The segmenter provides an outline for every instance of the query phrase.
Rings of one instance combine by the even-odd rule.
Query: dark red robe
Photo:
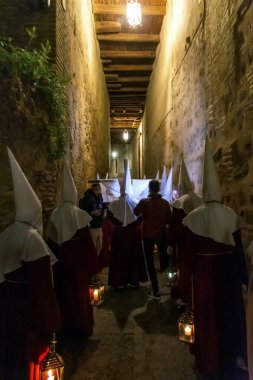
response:
[[[0,285],[0,380],[40,380],[39,369],[39,362],[47,351],[49,342],[53,338],[53,333],[60,329],[60,315],[56,298],[52,283],[50,263],[49,257],[47,256],[32,262],[24,262],[22,267],[6,275],[6,281]]]
[[[59,261],[54,267],[54,280],[55,288],[62,316],[62,331],[65,333],[91,335],[93,331],[93,310],[90,302],[89,287],[92,275],[98,272],[99,268],[99,262],[96,250],[90,234],[89,228],[85,227],[77,232],[69,241],[65,242],[60,246],[49,239],[49,246]]]
[[[102,268],[103,267],[108,267],[109,265],[111,250],[111,245],[112,233],[114,228],[114,224],[108,219],[110,218],[105,218],[103,222],[102,228],[103,234],[102,250],[100,256],[99,256]]]
[[[244,309],[241,288],[242,283],[247,284],[247,273],[245,261],[241,243],[240,233],[238,230],[234,235],[237,246],[235,247],[215,242],[210,239],[196,235],[186,228],[185,237],[185,250],[182,255],[181,272],[179,279],[179,291],[183,299],[187,299],[192,281],[193,285],[193,303],[196,335],[194,344],[192,350],[195,356],[197,369],[204,375],[217,373],[226,374],[228,379],[234,379],[235,364],[237,355],[246,358],[246,333]]]
[[[108,211],[108,217],[114,226],[111,243],[111,254],[109,266],[108,284],[116,288],[130,284],[135,286],[139,286],[139,282],[143,282],[147,281],[147,276],[143,252],[141,238],[140,225],[141,219],[129,224],[125,227],[123,227],[121,222],[114,218],[112,214]]]
[[[182,255],[186,248],[185,245],[185,228],[182,223],[182,222],[186,215],[185,211],[182,209],[178,209],[173,207],[171,217],[171,222],[168,229],[167,236],[167,241],[168,245],[172,246],[176,246],[177,264],[177,265],[179,272],[179,276],[181,271]]]

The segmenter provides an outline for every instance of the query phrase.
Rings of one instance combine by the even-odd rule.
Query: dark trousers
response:
[[[143,243],[144,241],[144,250],[147,268],[150,280],[152,284],[153,292],[155,293],[159,291],[159,287],[156,272],[154,261],[154,247],[156,244],[159,252],[160,260],[160,269],[163,271],[167,267],[168,263],[168,259],[166,242],[165,238],[144,238]]]

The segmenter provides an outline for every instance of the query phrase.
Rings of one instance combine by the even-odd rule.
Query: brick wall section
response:
[[[50,40],[57,68],[62,74],[72,78],[68,91],[68,107],[67,112],[69,123],[69,141],[67,152],[78,189],[81,196],[89,178],[94,177],[98,170],[102,177],[108,171],[109,161],[109,102],[99,54],[98,44],[95,33],[90,0],[81,0],[66,1],[67,5],[66,12],[63,8],[61,0],[52,0],[49,8],[42,7],[35,11],[30,8],[28,0],[14,0],[10,2],[0,0],[1,17],[0,26],[0,34],[7,37],[11,36],[21,47],[27,44],[26,28],[36,26],[39,37],[36,44]],[[53,208],[60,201],[62,178],[62,162],[57,162],[50,166],[46,160],[46,155],[39,145],[32,144],[32,137],[23,132],[17,122],[0,117],[0,173],[1,177],[0,190],[0,231],[12,222],[14,213],[14,203],[10,171],[6,151],[6,145],[10,146],[35,190],[42,202],[45,224]]]
[[[64,10],[59,0],[57,4],[56,40],[57,62],[57,66],[61,72],[72,77],[72,83],[69,87],[69,103],[70,135],[69,152],[77,186],[80,194],[87,185],[87,180],[94,177],[97,171],[101,176],[105,176],[108,170],[109,162],[109,101],[101,62],[99,58],[99,48],[95,32],[91,4],[89,0],[80,1],[74,0],[70,3],[66,2],[68,7]]]
[[[252,47],[253,7],[252,1],[229,1],[209,0],[198,2],[189,2],[186,8],[177,21],[177,30],[172,30],[174,26],[172,18],[183,3],[183,0],[171,0],[168,5],[169,13],[165,18],[161,37],[161,46],[168,48],[158,56],[149,89],[144,119],[145,166],[146,174],[154,176],[157,166],[161,168],[163,161],[169,167],[174,163],[176,184],[180,157],[183,152],[191,176],[195,183],[197,191],[201,192],[202,178],[202,157],[205,133],[210,135],[225,202],[243,217],[244,240],[246,245],[253,235],[253,148],[252,129],[253,109],[252,102],[253,80]],[[163,108],[156,110],[157,104],[163,102]],[[152,111],[152,125],[149,116]],[[168,69],[159,70],[160,66]]]
[[[31,29],[34,25],[37,29],[38,37],[35,42],[35,44],[44,43],[48,40],[52,47],[52,55],[55,56],[55,31],[56,27],[55,23],[56,1],[51,1],[51,7],[43,6],[38,6],[38,8],[34,8],[30,5],[37,2],[36,1],[22,0],[14,0],[8,1],[0,0],[1,17],[0,22],[0,35],[10,37],[21,46],[26,46],[29,39],[29,37],[26,32],[26,29]]]

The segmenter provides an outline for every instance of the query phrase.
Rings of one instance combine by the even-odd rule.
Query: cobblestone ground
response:
[[[193,369],[193,357],[190,355],[188,345],[178,341],[177,320],[181,313],[177,309],[175,303],[170,299],[169,290],[164,285],[164,280],[162,276],[158,275],[160,285],[163,295],[160,301],[153,300],[147,297],[148,283],[137,290],[128,289],[120,292],[107,288],[104,303],[98,307],[94,307],[95,326],[93,335],[89,339],[69,340],[63,341],[59,338],[58,352],[63,355],[65,362],[65,373],[64,380],[196,380]],[[243,371],[236,379],[228,380],[248,380],[247,373]],[[107,284],[107,268],[99,275],[103,282]]]
[[[117,292],[112,289],[107,289],[104,303],[98,307],[94,307],[94,315],[95,323],[94,334],[88,340],[61,342],[58,349],[64,357],[66,366],[65,380],[177,380],[195,380],[193,369],[193,359],[189,353],[188,346],[178,341],[177,332],[177,319],[180,314],[170,299],[168,289],[163,287],[163,279],[160,275],[161,290],[165,293],[160,301],[151,300],[147,296],[148,287],[142,287],[137,290],[125,290],[121,292]],[[107,270],[104,270],[100,277],[107,284]]]

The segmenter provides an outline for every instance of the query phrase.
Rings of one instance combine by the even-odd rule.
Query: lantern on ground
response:
[[[99,305],[103,302],[104,298],[104,291],[105,289],[103,284],[97,275],[96,275],[92,277],[91,283],[89,288],[90,292],[90,297],[92,306],[93,305]]]
[[[141,7],[139,3],[138,0],[127,0],[126,7],[127,5],[127,13],[126,15],[129,27],[133,29],[140,27],[142,22]]]
[[[63,380],[64,370],[64,362],[62,358],[59,354],[56,353],[55,348],[56,343],[55,336],[50,343],[50,349],[49,351],[43,359],[41,363],[41,375],[40,379],[43,380]]]
[[[187,312],[182,314],[178,321],[179,333],[179,340],[184,342],[193,343],[195,338],[195,334],[194,317],[193,312]]]
[[[164,276],[166,280],[166,285],[170,287],[173,287],[178,285],[178,274],[174,267],[171,265],[169,265],[164,271]]]

